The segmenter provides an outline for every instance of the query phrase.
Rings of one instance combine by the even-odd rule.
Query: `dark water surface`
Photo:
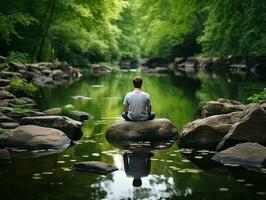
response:
[[[94,117],[84,125],[84,135],[77,145],[72,146],[64,152],[60,154],[25,160],[16,159],[11,166],[0,168],[0,199],[6,200],[11,199],[42,200],[63,200],[116,199],[204,199],[208,200],[219,199],[266,199],[266,182],[265,173],[254,172],[235,167],[223,167],[215,164],[208,159],[210,152],[200,151],[190,155],[191,150],[184,150],[180,151],[175,143],[169,148],[170,143],[164,144],[156,144],[152,147],[158,150],[153,151],[154,155],[146,153],[136,153],[134,158],[139,164],[132,166],[127,166],[127,173],[142,176],[148,175],[142,178],[142,186],[137,188],[132,186],[133,177],[127,177],[122,155],[129,153],[111,145],[105,139],[104,134],[108,126],[121,119],[120,114],[123,110],[122,101],[125,94],[132,89],[130,79],[139,72],[131,72],[129,73],[120,73],[98,77],[93,77],[85,74],[80,81],[68,86],[61,86],[43,89],[44,97],[38,101],[42,109],[62,106],[68,104],[72,104],[80,110],[88,112]],[[253,93],[259,91],[266,86],[266,81],[253,77],[220,75],[209,75],[201,74],[194,78],[184,77],[164,76],[160,77],[141,74],[144,79],[144,90],[152,95],[153,109],[159,117],[169,118],[180,131],[183,126],[196,118],[196,109],[199,102],[205,100],[215,100],[221,97],[244,101]],[[98,175],[75,172],[72,167],[76,161],[89,161],[96,160],[107,162],[116,166],[119,170],[108,175]],[[148,148],[150,143],[140,144],[118,144],[118,146],[128,145],[132,150],[138,150],[140,145]],[[80,95],[91,98],[84,100],[71,98]],[[142,165],[144,158],[151,164]]]

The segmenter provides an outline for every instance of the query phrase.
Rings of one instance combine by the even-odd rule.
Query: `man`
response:
[[[147,93],[142,91],[141,89],[143,81],[140,77],[134,77],[133,80],[134,91],[127,93],[124,99],[124,112],[122,113],[122,117],[127,121],[138,121],[153,120],[155,117],[155,113],[151,112],[152,108],[150,95]]]

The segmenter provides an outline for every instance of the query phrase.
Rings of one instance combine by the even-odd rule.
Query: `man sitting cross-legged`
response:
[[[139,77],[135,77],[133,79],[133,83],[134,89],[133,91],[126,94],[123,104],[124,104],[124,112],[122,113],[122,117],[127,121],[142,121],[151,120],[155,118],[155,113],[151,112],[152,108],[151,103],[151,99],[149,94],[141,90],[143,80]]]

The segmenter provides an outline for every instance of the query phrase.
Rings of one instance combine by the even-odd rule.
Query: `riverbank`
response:
[[[23,152],[22,156],[36,157],[44,155],[51,154],[62,151],[70,145],[70,140],[76,140],[81,138],[82,134],[82,129],[83,122],[89,119],[90,115],[87,113],[79,111],[71,105],[62,106],[61,108],[52,108],[42,112],[34,99],[38,96],[39,87],[54,85],[68,84],[78,79],[81,75],[78,69],[71,66],[64,62],[47,62],[43,63],[27,64],[18,63],[13,61],[9,61],[4,57],[0,56],[0,61],[0,122],[0,148],[2,153],[0,159],[7,160],[8,155],[19,157],[19,152]],[[11,162],[0,162],[4,164]]]
[[[266,56],[229,56],[225,57],[178,57],[173,60],[161,59],[158,58],[150,59],[130,60],[130,59],[120,61],[120,65],[121,69],[135,69],[140,68],[144,72],[156,74],[160,74],[171,73],[191,75],[201,72],[209,73],[212,72],[220,72],[243,73],[249,72],[257,75],[261,75],[266,73]]]

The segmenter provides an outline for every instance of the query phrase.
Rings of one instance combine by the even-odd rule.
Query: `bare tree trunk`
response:
[[[47,22],[47,26],[46,26],[43,34],[42,34],[40,46],[37,58],[37,61],[40,61],[41,59],[41,57],[45,41],[46,38],[48,34],[52,19],[53,16],[56,3],[57,0],[54,0],[51,5],[51,7],[48,20]]]

